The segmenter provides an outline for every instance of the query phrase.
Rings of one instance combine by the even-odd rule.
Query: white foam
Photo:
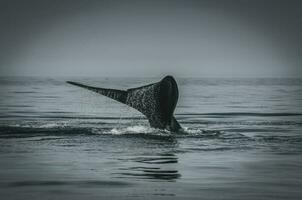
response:
[[[120,135],[121,134],[127,134],[131,133],[134,134],[145,133],[149,133],[156,132],[156,129],[146,126],[140,125],[134,125],[136,126],[132,126],[121,128],[114,128],[109,131],[112,134]]]
[[[153,134],[160,135],[170,133],[169,131],[165,131],[153,128],[148,126],[140,125],[135,125],[133,126],[124,127],[118,128],[113,128],[107,131],[96,129],[98,128],[94,128],[92,131],[95,133],[106,134],[118,135],[129,134],[150,134],[155,135]]]
[[[126,130],[130,132],[137,133],[148,133],[156,131],[154,130],[156,129],[149,127],[140,125],[138,126],[134,126],[126,127]]]
[[[183,132],[189,134],[201,134],[205,131],[204,130],[200,129],[194,129],[186,127],[183,127]]]
[[[209,130],[197,128],[193,128],[183,127],[183,133],[184,133],[194,136],[195,134],[195,136],[199,135],[203,135],[205,136],[210,135],[214,136],[222,133],[221,131],[215,130]]]
[[[66,122],[62,123],[49,123],[43,124],[37,127],[40,128],[62,128],[66,127]]]
[[[67,126],[67,122],[52,122],[52,123],[36,124],[37,123],[33,124],[29,124],[31,123],[25,124],[12,124],[8,126],[12,127],[29,128],[63,128]]]

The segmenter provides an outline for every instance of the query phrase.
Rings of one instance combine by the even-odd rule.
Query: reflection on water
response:
[[[118,178],[123,178],[146,179],[152,179],[157,180],[174,181],[182,176],[176,168],[178,166],[174,164],[178,163],[178,159],[176,155],[172,153],[164,153],[166,154],[161,154],[154,156],[142,156],[131,158],[127,161],[133,163],[131,164],[136,166],[135,167],[131,166],[129,167],[119,168],[119,172],[113,174],[119,175]]]

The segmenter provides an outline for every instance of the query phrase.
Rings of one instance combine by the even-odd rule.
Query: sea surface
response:
[[[113,100],[90,91],[67,84],[67,80],[76,81],[96,86],[120,89],[135,87],[159,81],[161,78],[98,78],[62,77],[58,78],[32,77],[0,77],[0,199],[63,199],[190,199],[254,199],[302,199],[302,79],[245,79],[177,78],[180,96],[174,115],[185,130],[177,134],[150,128],[145,117],[137,111]]]

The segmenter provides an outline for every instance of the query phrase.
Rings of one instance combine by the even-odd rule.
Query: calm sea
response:
[[[70,78],[1,77],[0,83],[0,199],[154,199],[273,199],[302,199],[302,79],[208,79],[176,78],[179,86],[180,97],[175,113],[176,118],[185,129],[184,133],[177,134],[150,128],[145,117],[133,109],[105,97],[65,83],[66,79],[102,87],[125,89],[159,81],[160,78]]]

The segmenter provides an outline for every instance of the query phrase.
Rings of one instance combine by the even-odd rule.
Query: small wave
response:
[[[142,121],[146,121],[146,118],[142,117],[107,117],[87,116],[77,116],[65,115],[67,116],[61,115],[55,115],[55,116],[52,114],[65,114],[69,112],[63,113],[64,112],[59,113],[53,112],[46,112],[42,113],[38,112],[22,111],[15,111],[13,112],[12,112],[8,115],[7,113],[6,115],[2,114],[1,113],[0,118],[8,119],[21,118],[23,119],[37,117],[35,118],[42,119],[58,119],[64,120],[68,119],[73,120],[71,119],[79,120],[77,119],[88,120],[131,120]],[[50,115],[45,115],[45,114],[49,114]]]
[[[180,131],[176,133],[168,131],[169,130],[163,130],[155,128],[145,125],[133,125],[135,126],[130,126],[118,128],[113,128],[109,130],[105,131],[102,128],[101,130],[97,129],[93,129],[94,134],[95,133],[107,134],[116,135],[140,135],[161,136],[166,136],[185,137],[217,137],[223,134],[221,131],[215,130],[206,130],[198,128],[194,129],[186,127],[185,127]]]
[[[236,145],[238,146],[226,147],[228,146],[214,147],[194,147],[186,148],[186,151],[190,151],[197,152],[197,151],[204,152],[216,152],[233,151],[237,151],[241,150],[239,151],[249,150],[253,148],[249,146],[244,146]]]
[[[290,113],[286,112],[278,113],[263,113],[245,112],[228,112],[224,113],[181,113],[176,115],[179,116],[249,116],[264,117],[281,116],[302,116],[302,113]]]
[[[8,125],[8,127],[17,128],[32,128],[41,129],[46,128],[44,129],[59,128],[63,128],[68,126],[68,123],[66,122],[55,122],[51,123],[37,124],[29,124],[31,123],[25,124],[14,124]]]
[[[171,132],[154,128],[148,126],[140,125],[137,125],[133,126],[129,126],[125,127],[117,128],[116,127],[109,130],[107,130],[95,128],[92,129],[92,132],[102,134],[120,135],[129,134],[140,134],[165,135],[171,135]]]
[[[243,138],[248,137],[236,132],[226,132],[219,130],[208,130],[201,128],[195,128],[183,127],[183,130],[176,133],[166,130],[162,130],[145,125],[138,125],[120,124],[113,126],[110,124],[90,124],[85,123],[81,124],[77,123],[72,123],[68,121],[63,122],[58,122],[36,123],[13,124],[4,126],[0,126],[1,138],[9,137],[7,138],[18,137],[33,137],[39,135],[73,135],[77,134],[86,135],[101,135],[124,136],[129,137],[164,138],[176,139],[179,138],[193,138],[216,139],[233,139]]]
[[[170,131],[157,129],[146,125],[139,125],[129,126],[125,124],[119,124],[120,127],[112,127],[112,125],[97,124],[77,124],[66,121],[64,122],[58,122],[36,123],[19,123],[2,126],[0,128],[1,136],[11,136],[15,135],[19,136],[21,134],[26,137],[26,136],[30,137],[36,135],[45,134],[50,135],[54,135],[61,134],[59,135],[78,134],[86,134],[91,135],[89,134],[106,135],[139,135],[162,136],[171,136],[172,134]]]

